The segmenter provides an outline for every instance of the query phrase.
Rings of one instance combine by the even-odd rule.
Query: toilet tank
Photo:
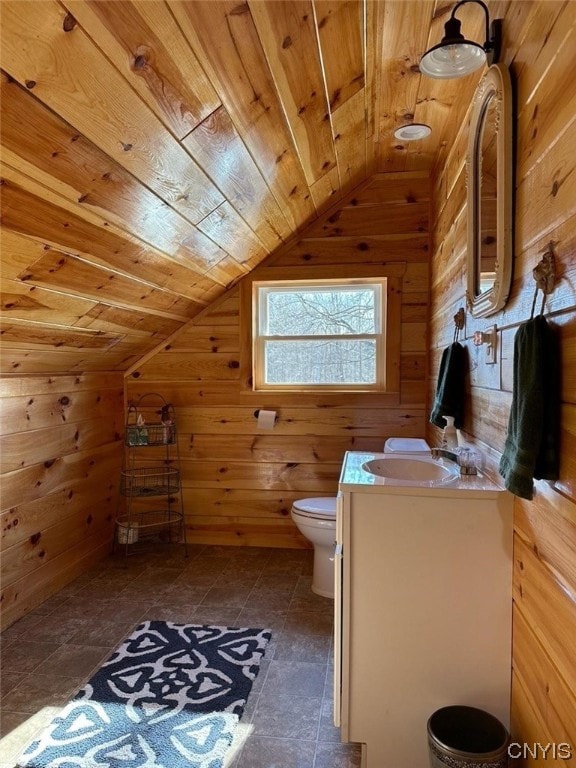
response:
[[[417,438],[395,437],[389,437],[384,444],[384,453],[399,453],[430,454],[430,447],[425,439]]]

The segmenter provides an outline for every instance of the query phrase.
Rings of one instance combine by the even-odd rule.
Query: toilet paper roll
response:
[[[276,411],[260,409],[258,413],[257,424],[259,429],[273,429],[276,419]]]

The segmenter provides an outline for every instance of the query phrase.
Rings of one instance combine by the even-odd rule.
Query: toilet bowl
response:
[[[312,591],[322,596],[330,598],[334,598],[334,550],[336,523],[336,497],[319,497],[317,498],[307,498],[295,501],[292,507],[291,514],[292,519],[300,531],[314,546],[314,557]]]
[[[312,591],[322,596],[334,598],[334,550],[336,526],[336,497],[317,497],[315,498],[305,498],[294,502],[291,511],[292,519],[304,537],[308,539],[314,546],[314,559]],[[419,455],[430,454],[430,448],[425,440],[416,438],[401,438],[393,437],[387,439],[384,446],[384,453]]]

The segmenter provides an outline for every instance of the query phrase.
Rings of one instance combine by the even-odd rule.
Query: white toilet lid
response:
[[[336,497],[318,497],[316,498],[308,498],[297,500],[293,503],[293,508],[296,513],[319,519],[336,518]]]

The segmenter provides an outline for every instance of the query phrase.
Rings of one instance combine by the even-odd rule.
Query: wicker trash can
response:
[[[456,705],[439,709],[429,718],[427,727],[430,764],[431,768],[494,768],[506,768],[509,764],[508,749],[510,738],[508,731],[498,719],[489,713],[473,707]]]

